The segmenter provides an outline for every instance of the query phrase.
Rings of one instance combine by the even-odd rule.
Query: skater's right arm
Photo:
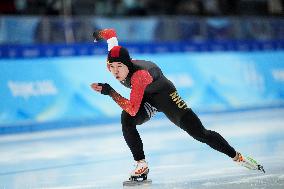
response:
[[[124,110],[132,116],[136,115],[140,107],[144,94],[144,92],[146,88],[153,80],[152,76],[148,72],[144,70],[141,70],[134,73],[131,79],[131,84],[132,88],[130,94],[130,98],[129,100],[121,96],[120,94],[113,90],[110,91],[110,95],[115,102]]]
[[[112,88],[109,84],[105,83],[93,83],[91,86],[94,90],[101,93],[101,94],[108,95],[124,110],[132,116],[136,115],[140,107],[144,94],[146,87],[154,80],[148,72],[144,70],[141,70],[136,72],[133,76],[131,80],[132,89],[130,94],[130,98],[129,100],[123,97]]]

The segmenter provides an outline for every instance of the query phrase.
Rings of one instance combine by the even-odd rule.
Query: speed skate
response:
[[[132,186],[145,185],[149,185],[153,182],[152,181],[151,179],[147,179],[148,174],[149,172],[149,168],[146,172],[138,176],[130,176],[129,180],[123,182],[123,186]]]
[[[238,157],[237,160],[234,160],[242,166],[247,168],[251,170],[257,170],[262,172],[265,173],[264,167],[261,165],[255,160],[251,157],[247,156],[243,156],[241,153],[237,152]]]

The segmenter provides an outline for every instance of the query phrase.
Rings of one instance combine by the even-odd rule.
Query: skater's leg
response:
[[[244,156],[238,152],[236,152],[234,148],[230,146],[228,142],[218,133],[217,132],[205,129],[201,122],[195,113],[190,109],[181,119],[180,124],[179,126],[194,138],[199,141],[207,144],[214,149],[227,155],[237,162],[241,165],[249,169],[255,170],[259,170],[265,173],[265,171],[262,165],[258,164],[253,158],[246,156]]]
[[[190,109],[189,109],[181,118],[179,126],[195,139],[199,141],[207,144],[214,149],[227,155],[232,158],[236,157],[236,152],[234,148],[230,146],[228,142],[218,133],[217,132],[205,129],[200,120],[194,112]]]
[[[158,104],[157,108],[165,114],[173,123],[181,128],[194,138],[199,141],[207,144],[214,149],[223,153],[227,155],[232,158],[236,157],[236,152],[220,134],[216,132],[205,129],[201,122],[197,116],[187,105],[185,101],[181,98],[173,85],[169,82],[168,89],[159,95],[157,95],[155,100]]]
[[[236,152],[220,134],[214,131],[209,130],[205,129],[200,120],[194,112],[186,105],[185,101],[183,101],[173,86],[167,92],[165,89],[165,94],[158,96],[159,104],[158,108],[176,125],[183,129],[190,135],[194,138],[199,141],[207,144],[214,149],[223,153],[227,155],[232,158],[236,157]]]
[[[217,132],[205,129],[197,115],[189,108],[179,95],[174,86],[169,83],[167,91],[166,89],[163,93],[155,97],[156,107],[166,115],[173,123],[181,128],[194,138],[199,141],[207,144],[214,149],[227,155],[235,161],[240,162],[244,166],[251,169],[256,169],[260,170],[264,172],[263,166],[259,165],[256,161],[251,158],[245,157],[236,152],[234,148]]]
[[[128,112],[123,111],[121,115],[121,119],[122,129],[123,135],[126,142],[131,151],[135,161],[137,161],[145,159],[145,157],[143,149],[143,144],[139,134],[137,130],[136,125],[140,125],[150,119],[149,118],[145,110],[141,108],[141,110],[139,110],[136,116],[132,116],[127,113]]]

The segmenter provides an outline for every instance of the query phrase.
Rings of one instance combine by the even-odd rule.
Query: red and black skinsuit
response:
[[[188,107],[178,94],[176,89],[172,82],[165,77],[159,67],[152,62],[140,60],[132,60],[126,64],[128,66],[129,72],[126,79],[120,83],[126,87],[131,88],[130,100],[126,99],[112,89],[109,95],[113,98],[113,99],[123,110],[121,116],[122,129],[124,138],[132,153],[135,161],[145,159],[143,148],[143,144],[139,134],[136,128],[136,126],[144,123],[149,120],[156,111],[162,112],[176,125],[185,131],[196,140],[207,144],[214,149],[219,151],[234,159],[236,152],[220,134],[214,131],[205,129],[197,115]]]

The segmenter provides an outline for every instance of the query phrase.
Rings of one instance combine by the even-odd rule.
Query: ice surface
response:
[[[153,181],[152,186],[140,186],[134,188],[168,189],[186,189],[190,188],[197,189],[203,188],[222,189],[259,188],[284,189],[284,109],[269,109],[256,111],[233,113],[203,115],[199,116],[206,128],[220,133],[235,148],[245,154],[251,156],[264,165],[267,174],[255,171],[251,171],[237,165],[228,157],[193,139],[180,129],[172,124],[166,119],[154,119],[141,126],[137,126],[144,144],[144,149],[150,168],[149,178]],[[92,127],[84,127],[36,133],[0,136],[0,189],[23,188],[77,189],[81,188],[108,189],[116,189],[123,188],[122,182],[128,179],[128,174],[135,164],[122,136],[120,124],[111,124]]]

